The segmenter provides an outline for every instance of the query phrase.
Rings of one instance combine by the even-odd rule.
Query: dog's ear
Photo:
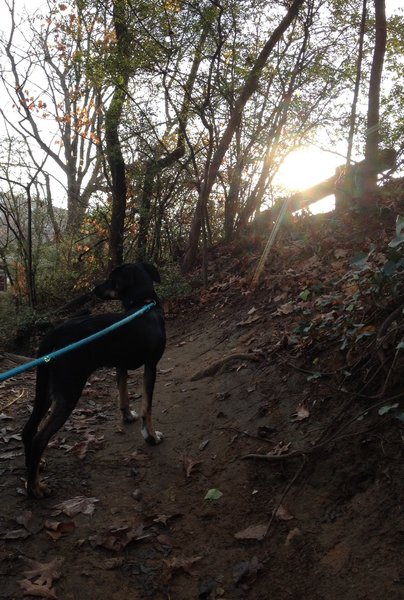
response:
[[[161,283],[161,280],[160,275],[157,269],[154,265],[151,264],[146,262],[141,262],[142,266],[144,269],[149,275],[153,281],[157,283]]]

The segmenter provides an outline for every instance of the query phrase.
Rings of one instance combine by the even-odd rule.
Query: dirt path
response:
[[[34,374],[27,374],[0,386],[0,474],[1,579],[0,598],[22,598],[29,592],[38,596],[66,600],[124,599],[189,600],[200,598],[268,600],[360,600],[397,600],[404,595],[402,485],[402,442],[398,426],[361,437],[348,437],[328,446],[314,457],[286,461],[242,460],[246,454],[310,448],[344,399],[307,381],[307,376],[269,353],[258,362],[240,359],[228,364],[221,373],[192,381],[192,375],[232,352],[244,353],[256,347],[270,326],[269,318],[249,325],[237,326],[248,314],[249,302],[241,297],[237,310],[218,305],[168,321],[169,346],[160,365],[154,414],[156,427],[165,434],[164,444],[150,449],[141,440],[138,424],[120,425],[113,374],[103,370],[93,376],[75,413],[48,449],[45,475],[54,491],[51,497],[36,503],[25,499],[22,448],[17,436],[28,413],[28,399],[33,396]],[[78,496],[84,497],[80,513],[71,515],[71,502],[65,510],[70,516],[55,507]],[[132,396],[141,389],[140,372],[131,377]],[[209,490],[220,498],[204,499]]]

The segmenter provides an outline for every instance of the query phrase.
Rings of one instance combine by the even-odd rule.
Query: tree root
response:
[[[190,379],[190,381],[195,381],[207,377],[215,375],[219,371],[225,367],[227,363],[232,362],[236,360],[245,360],[257,362],[260,358],[252,354],[244,353],[235,353],[227,356],[213,363],[205,368],[201,370],[196,372]]]

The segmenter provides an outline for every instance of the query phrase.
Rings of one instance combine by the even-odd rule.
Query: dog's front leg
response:
[[[127,383],[128,375],[127,370],[123,369],[117,368],[116,372],[116,376],[119,395],[119,401],[120,409],[122,413],[122,417],[124,422],[129,423],[134,421],[138,419],[138,415],[135,411],[131,411],[129,405],[129,399]]]
[[[141,432],[146,442],[152,445],[156,445],[163,441],[163,435],[160,431],[155,431],[152,422],[152,405],[153,393],[156,377],[156,365],[149,365],[145,364],[144,368],[143,389],[141,420]]]

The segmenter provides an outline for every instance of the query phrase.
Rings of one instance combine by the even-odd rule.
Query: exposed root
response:
[[[252,354],[244,353],[234,353],[223,358],[213,363],[202,370],[196,372],[190,379],[191,381],[195,381],[206,377],[215,375],[219,371],[224,368],[227,364],[236,360],[248,361],[252,361],[257,362],[260,358]]]

